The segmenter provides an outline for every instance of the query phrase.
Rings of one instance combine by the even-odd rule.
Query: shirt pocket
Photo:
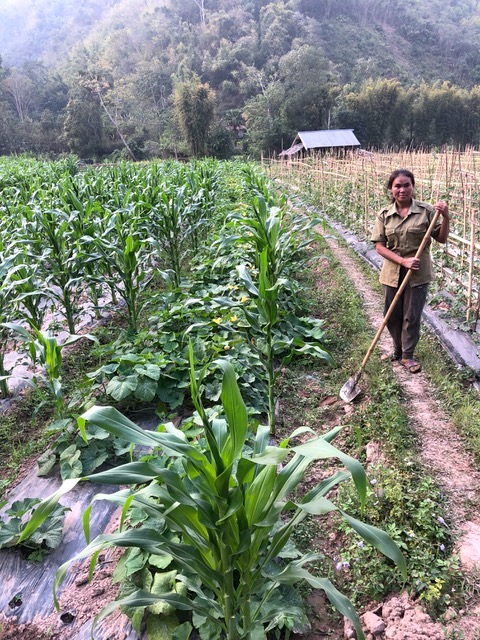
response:
[[[425,227],[421,225],[413,225],[407,229],[407,242],[410,247],[418,247],[422,241],[425,234]]]
[[[387,240],[386,246],[388,249],[393,250],[398,247],[398,236],[395,231],[391,230],[386,230],[386,234]]]

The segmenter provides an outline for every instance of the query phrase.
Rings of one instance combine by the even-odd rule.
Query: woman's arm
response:
[[[408,269],[418,270],[420,266],[420,259],[413,257],[407,258],[403,258],[386,247],[385,243],[377,242],[375,246],[378,254],[388,260],[395,263]]]
[[[450,229],[449,224],[450,220],[449,213],[449,209],[447,203],[443,201],[438,201],[434,206],[435,210],[439,210],[442,218],[440,229],[436,238],[438,242],[443,244],[447,241],[449,234]]]

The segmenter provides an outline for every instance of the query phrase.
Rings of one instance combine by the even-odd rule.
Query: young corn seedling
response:
[[[13,304],[14,292],[11,286],[11,282],[14,277],[18,267],[15,266],[16,259],[15,255],[7,256],[0,250],[0,396],[5,398],[9,395],[8,380],[9,375],[5,368],[4,362],[8,339],[8,330],[5,324],[11,317]]]
[[[4,327],[11,330],[25,342],[35,369],[38,363],[44,370],[44,374],[35,374],[31,381],[26,382],[36,388],[40,388],[40,382],[44,381],[54,404],[54,413],[55,419],[62,419],[65,414],[65,399],[61,382],[62,354],[63,348],[74,343],[83,338],[98,342],[96,338],[88,334],[82,335],[70,335],[62,344],[58,343],[57,338],[47,331],[42,331],[30,324],[31,333],[21,326],[11,323],[4,323]]]
[[[137,608],[139,626],[145,617],[148,631],[178,626],[175,610],[192,611],[191,621],[182,625],[182,637],[189,638],[194,626],[209,637],[231,640],[265,639],[268,632],[282,626],[289,614],[300,616],[301,612],[288,601],[293,586],[303,581],[323,591],[336,608],[353,622],[359,640],[364,638],[358,618],[351,604],[328,579],[312,574],[305,566],[319,558],[319,554],[311,553],[278,561],[297,526],[309,515],[321,516],[337,510],[357,533],[391,559],[405,572],[405,562],[399,549],[385,533],[342,512],[326,497],[332,488],[352,477],[362,502],[366,494],[366,478],[361,464],[334,447],[331,443],[340,427],[320,437],[307,428],[299,429],[277,446],[269,446],[269,428],[259,426],[251,444],[247,410],[240,394],[233,368],[228,361],[217,362],[223,371],[222,396],[223,416],[210,420],[197,391],[203,374],[198,379],[191,364],[191,395],[204,429],[204,444],[188,442],[184,433],[170,424],[164,426],[164,433],[144,431],[112,407],[93,407],[78,419],[85,436],[86,424],[96,425],[133,443],[159,448],[162,453],[143,462],[134,462],[88,477],[93,481],[132,487],[113,494],[96,496],[123,505],[122,527],[117,533],[99,535],[78,555],[59,569],[55,581],[55,591],[59,590],[71,562],[93,555],[92,570],[99,554],[105,547],[116,546],[137,549],[155,559],[151,564],[161,571],[152,576],[149,569],[143,571],[143,582],[148,588],[139,589],[107,606],[95,619],[94,626],[117,607]],[[338,458],[346,468],[323,480],[299,499],[298,490],[314,461]],[[130,513],[141,508],[150,517],[130,530],[123,526]],[[302,444],[292,444],[293,437],[308,433],[313,436]],[[167,468],[162,462],[165,455],[177,461]],[[85,529],[88,535],[89,510],[85,517]],[[171,606],[160,608],[160,602]]]
[[[102,236],[96,240],[97,249],[102,258],[98,266],[99,270],[105,274],[110,274],[110,283],[114,288],[119,296],[126,303],[128,318],[128,329],[131,334],[137,333],[139,314],[142,308],[141,287],[145,285],[150,254],[147,250],[140,218],[135,213],[135,209],[133,205],[126,209],[120,209],[112,213],[110,221]]]
[[[280,370],[280,364],[288,362],[295,353],[307,354],[323,359],[333,365],[333,360],[318,339],[324,333],[317,330],[317,340],[310,342],[306,342],[290,323],[285,323],[283,310],[279,298],[282,288],[286,282],[283,278],[271,283],[268,277],[268,252],[265,248],[260,258],[260,267],[258,279],[258,286],[254,284],[249,271],[243,264],[237,267],[241,282],[252,298],[253,305],[249,307],[243,305],[238,307],[240,313],[244,314],[245,322],[238,325],[244,327],[250,345],[257,353],[266,373],[266,383],[268,399],[268,423],[272,436],[276,431],[276,403],[275,386]],[[235,304],[224,299],[216,299],[221,304],[228,304],[235,307]],[[291,333],[284,332],[287,325]]]
[[[98,263],[100,256],[95,246],[95,238],[101,234],[101,215],[103,210],[99,201],[84,193],[84,200],[80,198],[80,194],[75,192],[70,179],[65,188],[60,189],[60,197],[64,207],[69,211],[74,212],[70,217],[71,221],[72,240],[75,244],[77,252],[82,260],[85,273],[85,279],[90,292],[90,298],[96,318],[100,318],[99,298],[101,294],[104,281],[98,272]]]
[[[41,329],[45,315],[48,309],[50,295],[48,291],[43,288],[43,282],[38,275],[38,263],[27,264],[29,259],[27,255],[17,257],[17,262],[21,261],[17,268],[10,278],[11,288],[14,295],[14,302],[17,314],[24,317],[32,326]]]
[[[310,240],[304,234],[316,223],[300,215],[287,216],[286,199],[276,197],[275,193],[269,190],[264,180],[254,174],[246,173],[256,195],[253,200],[250,215],[233,214],[229,221],[242,232],[234,238],[236,243],[240,242],[247,247],[247,257],[258,272],[258,278],[255,283],[250,271],[244,264],[237,267],[241,282],[252,298],[253,306],[239,305],[225,299],[216,299],[220,305],[238,306],[246,321],[238,323],[246,330],[249,344],[257,353],[264,367],[268,401],[268,423],[273,436],[276,430],[275,385],[280,368],[279,364],[290,360],[294,353],[306,353],[333,362],[331,357],[320,343],[318,337],[315,342],[305,340],[300,327],[301,323],[293,314],[288,314],[294,281],[286,277],[293,266],[297,269],[302,260],[301,251]],[[315,334],[324,336],[318,327]]]
[[[157,205],[153,211],[153,218],[151,228],[152,237],[151,242],[156,249],[160,258],[166,257],[168,268],[168,273],[172,280],[175,288],[180,287],[182,272],[182,263],[187,251],[186,241],[190,231],[186,214],[185,187],[175,187],[161,194]]]
[[[80,255],[71,236],[72,223],[71,216],[59,209],[43,210],[35,207],[29,223],[22,231],[21,237],[26,245],[30,247],[29,253],[33,256],[39,268],[43,270],[45,284],[52,297],[61,303],[67,323],[69,333],[75,334],[75,321],[78,311],[78,303],[84,280],[84,272],[83,268],[84,256]]]

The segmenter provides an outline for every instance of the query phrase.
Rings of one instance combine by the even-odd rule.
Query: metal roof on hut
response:
[[[299,131],[292,146],[288,149],[280,153],[279,156],[288,157],[300,152],[303,149],[307,150],[314,149],[346,147],[359,147],[360,143],[354,134],[352,129],[344,129],[340,130]]]

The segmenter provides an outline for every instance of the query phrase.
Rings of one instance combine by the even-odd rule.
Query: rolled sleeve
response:
[[[377,216],[374,227],[372,233],[371,239],[370,239],[372,243],[380,242],[386,244],[387,238],[385,232],[385,226],[384,222],[383,213]]]

